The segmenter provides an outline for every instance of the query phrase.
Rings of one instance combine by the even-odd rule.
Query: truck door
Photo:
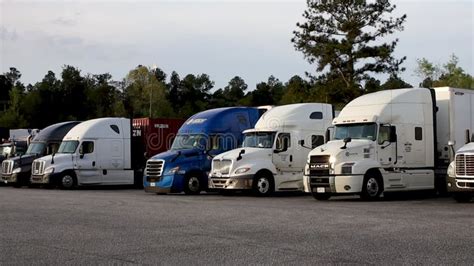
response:
[[[378,160],[382,167],[383,168],[387,168],[394,167],[394,163],[396,162],[396,148],[397,148],[395,127],[388,125],[380,125],[377,143],[377,152]]]
[[[79,154],[76,154],[75,158],[76,164],[76,172],[78,180],[78,183],[83,184],[97,184],[102,182],[102,179],[97,168],[95,142],[91,140],[86,140],[81,143],[79,150]]]
[[[275,143],[275,148],[273,154],[273,163],[278,170],[282,172],[288,172],[293,171],[293,163],[294,159],[290,133],[278,133]]]

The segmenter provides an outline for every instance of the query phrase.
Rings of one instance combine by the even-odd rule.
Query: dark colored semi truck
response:
[[[81,122],[71,121],[69,122],[64,122],[55,124],[47,127],[34,137],[25,154],[7,159],[2,162],[1,173],[1,182],[8,184],[11,184],[15,187],[30,185],[31,167],[33,161],[37,158],[54,153],[56,152],[64,136],[75,126]]]

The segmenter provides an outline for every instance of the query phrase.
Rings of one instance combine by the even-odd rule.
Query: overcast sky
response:
[[[295,51],[291,42],[296,22],[302,21],[302,14],[306,7],[306,0],[266,1],[120,1],[39,1],[33,2],[0,0],[0,71],[5,72],[12,66],[18,68],[23,75],[21,80],[25,83],[33,83],[41,80],[49,69],[59,75],[62,65],[67,64],[79,67],[83,74],[90,73],[97,74],[110,72],[115,80],[121,80],[131,69],[140,64],[148,66],[156,65],[169,74],[175,69],[182,77],[189,73],[197,74],[206,73],[216,82],[216,88],[224,87],[231,78],[238,75],[244,78],[250,89],[254,89],[256,83],[267,80],[271,74],[285,82],[295,74],[304,76],[305,71],[312,71],[312,66],[307,63],[300,52]],[[445,63],[453,52],[460,58],[460,64],[469,74],[473,75],[474,63],[473,49],[474,16],[473,1],[391,1],[397,5],[396,16],[406,12],[408,16],[404,31],[394,36],[400,39],[395,56],[408,56],[405,65],[407,71],[401,75],[414,86],[421,80],[413,74],[417,58],[424,57],[436,63]]]

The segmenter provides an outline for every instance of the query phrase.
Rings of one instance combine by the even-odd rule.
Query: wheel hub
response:
[[[370,178],[367,182],[367,193],[372,197],[377,195],[379,191],[379,186],[377,180],[374,178]]]
[[[269,189],[270,185],[268,179],[264,178],[260,178],[257,183],[257,187],[259,192],[263,194],[267,193]]]
[[[188,185],[189,189],[194,192],[198,191],[200,186],[199,181],[200,180],[196,177],[191,177],[189,180]]]

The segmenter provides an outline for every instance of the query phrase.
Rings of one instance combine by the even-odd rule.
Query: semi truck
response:
[[[89,120],[76,125],[65,135],[57,152],[33,161],[32,166],[31,183],[52,186],[59,186],[64,189],[71,189],[77,186],[100,185],[141,185],[143,170],[145,164],[144,149],[144,144],[141,137],[133,137],[133,128],[131,119],[110,117]],[[168,138],[163,134],[162,138]]]
[[[37,134],[29,145],[25,154],[3,161],[1,171],[1,181],[7,184],[13,184],[14,187],[19,187],[31,184],[30,183],[31,169],[31,165],[34,159],[48,155],[56,152],[63,138],[70,129],[81,122],[71,121],[69,122],[63,122],[46,127]]]
[[[457,151],[454,161],[450,163],[448,170],[447,186],[448,192],[450,192],[455,200],[459,202],[470,202],[474,194],[474,135],[471,139],[471,143],[467,144]]]
[[[266,109],[246,107],[230,107],[213,109],[198,113],[189,118],[179,130],[170,150],[152,157],[147,161],[143,181],[145,192],[155,193],[159,194],[184,192],[187,194],[198,194],[203,190],[208,189],[208,176],[211,165],[211,161],[213,157],[221,153],[235,148],[241,145],[243,138],[242,132],[247,129],[253,128],[260,116]]]
[[[267,112],[259,119],[254,128],[244,131],[244,139],[242,147],[216,156],[212,161],[212,166],[208,181],[210,189],[217,190],[223,193],[231,193],[237,190],[252,190],[256,196],[267,196],[276,191],[303,191],[303,170],[306,163],[307,156],[310,150],[325,143],[327,139],[326,133],[334,117],[334,109],[330,104],[312,103],[302,103],[275,107]]]
[[[363,199],[372,200],[379,198],[385,192],[420,190],[431,190],[446,191],[446,178],[448,165],[453,159],[451,149],[458,150],[465,142],[466,136],[473,130],[472,115],[474,108],[472,100],[473,91],[446,87],[432,89],[418,88],[381,91],[364,95],[353,100],[343,108],[338,117],[333,120],[334,132],[334,139],[310,152],[305,169],[305,181],[307,189],[318,200],[326,200],[335,195],[359,194]]]

